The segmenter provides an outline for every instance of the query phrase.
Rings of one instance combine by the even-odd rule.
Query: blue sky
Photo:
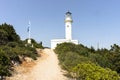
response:
[[[99,42],[99,47],[104,47],[109,48],[110,46],[111,45],[115,43],[119,45],[120,43],[120,0],[0,0],[0,24],[4,23],[5,22],[9,24],[13,25],[16,31],[20,36],[22,40],[26,39],[28,36],[27,29],[29,19],[31,22],[31,27],[32,31],[31,36],[33,38],[37,41],[39,42],[42,41],[44,46],[49,46],[50,48],[50,40],[52,39],[56,39],[56,38],[60,39],[65,37],[65,33],[64,18],[65,14],[68,10],[72,12],[73,21],[73,39],[78,39],[80,43],[85,45],[89,47],[92,46],[96,47]]]

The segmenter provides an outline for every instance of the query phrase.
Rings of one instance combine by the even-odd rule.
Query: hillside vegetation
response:
[[[65,76],[67,76],[74,79],[79,80],[120,80],[120,75],[119,77],[120,71],[120,47],[118,45],[114,44],[115,45],[111,46],[111,48],[110,50],[106,49],[100,49],[96,50],[92,47],[90,48],[86,47],[83,45],[82,44],[76,45],[72,43],[61,43],[63,44],[58,44],[56,48],[55,47],[55,51],[58,55],[58,59],[60,60],[60,64],[63,69],[67,70],[68,74]]]
[[[33,39],[32,38],[33,45],[35,45],[34,47],[30,47],[30,46],[25,47],[26,41],[26,40],[24,41],[20,40],[20,38],[18,34],[16,32],[12,25],[10,25],[5,23],[1,25],[0,26],[0,80],[4,80],[2,79],[6,77],[4,76],[11,76],[12,74],[13,71],[14,73],[13,65],[17,65],[21,64],[25,57],[29,57],[35,60],[37,59],[36,57],[40,56],[37,53],[35,48],[37,47],[38,48],[43,48],[42,45],[43,44],[39,44]]]

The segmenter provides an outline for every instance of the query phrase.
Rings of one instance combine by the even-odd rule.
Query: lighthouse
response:
[[[64,42],[71,43],[78,44],[78,40],[73,40],[72,37],[72,25],[73,21],[72,17],[72,13],[68,11],[67,13],[66,11],[65,17],[65,21],[64,19],[65,25],[65,39],[52,39],[51,42],[51,49],[56,49],[54,48],[58,45],[56,44],[66,43]]]
[[[72,22],[73,22],[71,14],[72,14],[72,13],[68,11],[65,16],[65,38],[68,40],[72,40]]]

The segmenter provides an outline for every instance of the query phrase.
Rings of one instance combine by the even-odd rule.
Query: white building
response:
[[[73,23],[72,17],[70,12],[67,12],[65,16],[65,39],[55,39],[51,40],[51,49],[55,49],[55,48],[57,45],[58,44],[66,42],[70,42],[76,44],[78,44],[78,40],[72,40],[72,21]]]

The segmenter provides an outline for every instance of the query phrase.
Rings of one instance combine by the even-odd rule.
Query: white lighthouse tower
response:
[[[72,40],[72,24],[73,20],[72,19],[72,14],[71,16],[72,13],[68,11],[67,13],[66,11],[65,18],[65,39],[52,39],[51,42],[51,48],[54,49],[56,49],[54,48],[58,45],[57,44],[65,43],[63,42],[69,42],[67,43],[71,42],[70,43],[78,44],[78,40]]]
[[[68,11],[65,16],[65,38],[68,40],[72,40],[72,22],[73,22],[71,14],[73,14]]]

